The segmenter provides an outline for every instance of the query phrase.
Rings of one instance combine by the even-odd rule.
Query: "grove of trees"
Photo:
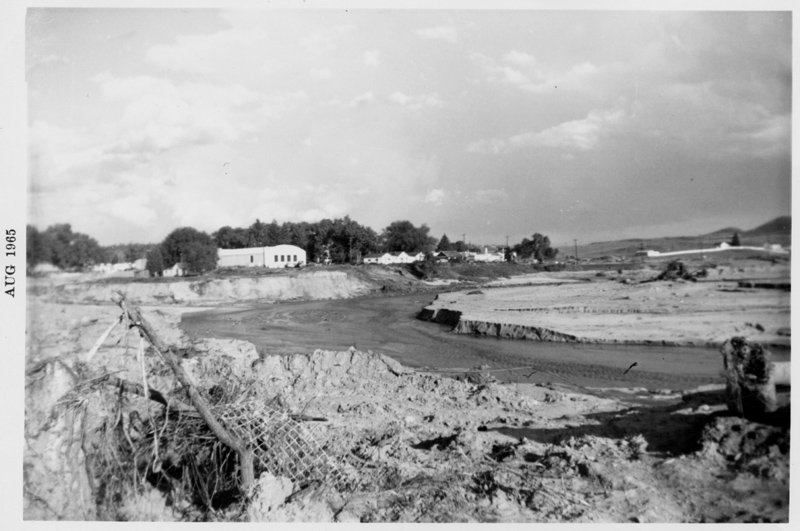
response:
[[[184,263],[189,273],[199,274],[216,268],[218,258],[217,247],[212,237],[205,233],[191,227],[183,227],[174,230],[163,240],[159,246],[164,268],[167,269],[180,262]]]
[[[42,231],[31,225],[26,226],[26,242],[27,246],[26,257],[27,266],[31,268],[40,263],[48,262],[62,269],[69,270],[80,269],[106,261],[106,254],[96,240],[85,234],[72,231],[70,224],[55,224]]]
[[[437,240],[429,235],[430,228],[424,224],[419,227],[415,227],[410,221],[403,220],[393,222],[383,230],[381,237],[382,241],[382,250],[386,252],[397,252],[401,251],[412,252],[429,252],[435,248],[437,244]]]
[[[357,260],[358,255],[362,256],[380,249],[379,237],[371,228],[364,226],[346,216],[335,220],[325,219],[315,223],[301,222],[285,222],[279,225],[274,219],[271,223],[264,223],[257,219],[253,224],[246,228],[223,227],[213,233],[212,237],[219,248],[230,249],[270,246],[285,244],[295,245],[306,250],[309,261],[315,261],[328,251],[333,262],[349,262]]]
[[[151,275],[161,275],[164,270],[179,262],[186,264],[188,271],[197,274],[212,270],[216,267],[218,259],[217,249],[231,249],[289,244],[306,249],[308,261],[318,261],[328,253],[335,263],[356,263],[365,255],[376,252],[416,252],[481,250],[477,245],[468,245],[463,241],[451,242],[446,233],[438,240],[430,235],[430,229],[425,223],[417,227],[407,219],[391,222],[380,234],[346,216],[344,218],[326,219],[316,222],[285,222],[280,224],[275,220],[267,224],[258,219],[248,227],[223,226],[210,235],[191,227],[182,227],[174,230],[159,244],[118,244],[101,248],[93,238],[81,233],[73,232],[69,224],[55,224],[41,232],[31,225],[27,226],[27,261],[29,268],[46,261],[65,270],[86,268],[94,264],[105,263],[132,262],[143,257],[147,257],[147,268]],[[531,239],[525,238],[511,248],[520,259],[553,260],[559,251],[551,247],[549,237],[534,232]]]
[[[554,259],[558,253],[558,249],[552,248],[550,242],[549,237],[543,235],[539,233],[534,233],[531,239],[525,238],[518,244],[511,247],[512,251],[517,253],[518,257],[523,259],[531,257],[539,261]]]

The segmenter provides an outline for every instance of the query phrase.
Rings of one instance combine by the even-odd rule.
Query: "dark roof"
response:
[[[456,251],[451,251],[447,250],[449,251],[439,251],[435,254],[438,255],[442,255],[446,257],[451,258],[459,257],[460,253]]]

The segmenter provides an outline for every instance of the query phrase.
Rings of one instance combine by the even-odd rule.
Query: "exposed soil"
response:
[[[136,329],[124,336],[121,327],[115,328],[90,360],[87,354],[120,313],[116,306],[58,303],[66,292],[29,295],[25,416],[24,513],[25,520],[81,520],[110,519],[179,521],[448,522],[789,522],[789,456],[788,389],[779,390],[780,412],[762,424],[729,416],[720,384],[652,394],[637,403],[607,392],[551,383],[500,383],[489,370],[478,368],[449,376],[416,370],[362,345],[279,356],[257,351],[251,343],[232,339],[190,339],[179,327],[182,313],[204,309],[173,305],[142,310],[166,343],[173,346],[203,395],[220,407],[246,403],[271,404],[313,438],[328,458],[324,467],[312,468],[307,480],[291,479],[284,469],[259,469],[258,486],[249,502],[234,490],[216,492],[208,500],[190,494],[188,463],[203,462],[204,454],[182,455],[175,443],[152,446],[154,433],[179,433],[161,405],[98,383],[105,373],[135,383],[143,380],[172,400],[186,401],[186,397],[151,348],[138,360]],[[279,304],[263,326],[301,326],[347,321],[349,313],[311,308],[284,314]],[[583,285],[629,286],[613,278],[590,282],[571,275]],[[114,459],[125,460],[133,447],[136,459],[113,475]],[[345,487],[331,476],[331,468],[353,480]],[[770,334],[773,323],[757,321]],[[541,289],[569,289],[570,283]]]
[[[700,281],[688,281],[677,277],[673,280],[662,280],[665,274],[646,270],[604,273],[588,276],[584,273],[547,273],[550,279],[558,278],[566,282],[561,285],[520,285],[521,278],[510,288],[510,282],[494,282],[479,290],[442,293],[423,313],[422,318],[453,325],[456,333],[548,341],[701,346],[717,347],[732,336],[745,336],[751,341],[774,347],[789,347],[790,339],[785,332],[790,329],[790,292],[786,289],[741,288],[742,280],[758,278],[780,285],[789,285],[790,269],[786,264],[744,260],[734,266],[705,269]]]

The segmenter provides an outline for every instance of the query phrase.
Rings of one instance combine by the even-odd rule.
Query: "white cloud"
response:
[[[259,68],[264,66],[263,60],[256,59],[259,54],[246,54],[240,53],[246,50],[264,49],[269,39],[268,33],[257,27],[243,28],[234,27],[208,35],[177,35],[174,44],[153,46],[145,53],[145,61],[167,70],[188,72],[200,74],[215,74],[230,63],[247,62],[252,69],[257,63]]]
[[[157,216],[156,212],[150,207],[153,203],[149,193],[137,193],[133,192],[121,197],[102,200],[98,204],[98,209],[102,212],[109,216],[114,217],[138,226],[144,227],[156,220]]]
[[[561,73],[540,74],[540,80],[522,85],[521,88],[530,91],[539,93],[551,90],[589,90],[596,86],[590,82],[590,78],[600,72],[600,68],[589,62],[585,62],[576,65],[565,72]],[[609,68],[617,68],[618,65],[609,65]]]
[[[369,51],[365,51],[363,55],[364,59],[364,62],[367,67],[378,67],[380,64],[380,50],[371,50]]]
[[[441,205],[445,195],[444,191],[440,189],[434,189],[429,191],[425,197],[424,202],[432,203],[437,206]]]
[[[55,64],[68,64],[71,62],[68,58],[55,54],[49,54],[41,57],[35,56],[26,64],[26,70],[30,72],[35,69],[43,66]]]
[[[389,96],[390,101],[401,106],[410,111],[416,111],[426,107],[430,108],[437,107],[442,107],[443,103],[437,93],[424,94],[415,96],[410,96],[398,91],[396,91]]]
[[[468,146],[467,151],[480,153],[499,154],[526,147],[543,147],[561,149],[586,151],[595,149],[602,138],[621,122],[625,115],[623,110],[609,110],[605,111],[591,111],[585,119],[568,121],[540,131],[528,132],[512,136],[504,140],[498,139],[485,139],[474,142]]]
[[[458,37],[456,28],[451,26],[437,26],[439,27],[426,28],[417,30],[416,33],[419,37],[427,39],[438,40],[453,43],[457,43]]]
[[[472,53],[469,58],[479,65],[488,75],[487,80],[492,83],[499,83],[515,85],[523,90],[540,93],[552,90],[579,90],[583,91],[598,87],[591,83],[593,78],[604,69],[617,70],[621,65],[613,64],[606,65],[602,68],[596,66],[590,62],[579,63],[562,72],[546,72],[536,67],[536,61],[534,57],[522,52],[512,51],[503,56],[503,61],[512,64],[515,68],[502,64],[483,54],[477,53]]]
[[[255,119],[275,113],[276,103],[241,85],[222,86],[204,82],[188,82],[178,85],[166,80],[147,76],[116,78],[108,74],[94,76],[93,81],[99,85],[102,97],[108,101],[124,102],[125,106],[118,125],[118,133],[112,150],[116,152],[126,151],[155,152],[176,148],[181,145],[203,144],[237,141],[245,133],[253,132],[257,126]],[[254,108],[263,101],[260,113],[245,112]]]
[[[369,91],[356,97],[351,100],[347,105],[349,107],[359,107],[366,106],[374,100],[373,92]]]
[[[518,66],[528,66],[534,64],[536,61],[534,57],[528,53],[512,50],[503,56],[503,61],[511,63]]]

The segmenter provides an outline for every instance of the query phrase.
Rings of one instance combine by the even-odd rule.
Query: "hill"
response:
[[[770,235],[774,234],[791,235],[792,220],[790,216],[782,216],[744,233],[744,235],[749,236]]]
[[[716,247],[723,242],[729,242],[734,233],[739,233],[742,246],[762,246],[767,243],[779,244],[785,247],[791,246],[791,216],[782,216],[748,231],[743,231],[734,227],[727,227],[704,235],[633,239],[599,242],[578,246],[578,256],[582,259],[597,259],[605,257],[628,257],[633,255],[638,249],[649,249],[664,252]],[[560,256],[564,257],[572,254],[573,248],[569,247],[564,247]]]

